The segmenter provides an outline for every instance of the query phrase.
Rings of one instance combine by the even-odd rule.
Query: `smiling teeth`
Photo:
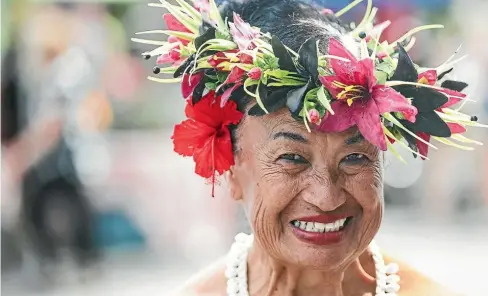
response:
[[[329,232],[333,232],[341,230],[343,228],[347,218],[344,218],[331,223],[306,222],[296,220],[292,222],[294,226],[308,232],[322,232],[320,233]]]

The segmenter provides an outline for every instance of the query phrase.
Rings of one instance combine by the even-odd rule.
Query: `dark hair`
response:
[[[340,22],[338,18],[331,14],[321,14],[321,8],[310,4],[300,0],[252,0],[244,1],[235,0],[224,3],[221,13],[224,19],[232,21],[234,12],[241,16],[243,20],[249,23],[253,26],[260,28],[262,33],[268,33],[279,38],[282,43],[297,53],[301,45],[311,38],[318,38],[321,42],[321,50],[324,54],[330,37],[346,33],[349,29]],[[248,96],[233,96],[232,99],[237,103],[238,109],[244,113],[251,100]],[[236,126],[232,126],[231,129],[233,148],[236,153]]]

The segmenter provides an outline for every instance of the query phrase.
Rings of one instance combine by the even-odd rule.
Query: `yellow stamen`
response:
[[[429,84],[428,79],[426,77],[422,77],[419,81],[418,79],[418,83],[425,84]]]
[[[346,88],[347,86],[347,85],[342,83],[338,81],[334,81],[332,84],[337,87],[342,88]]]
[[[348,106],[351,106],[354,100],[362,98],[365,91],[365,87],[358,85],[353,85],[347,86],[340,82],[336,81],[334,81],[333,85],[335,85],[345,89],[337,95],[337,99],[342,100],[346,100]]]

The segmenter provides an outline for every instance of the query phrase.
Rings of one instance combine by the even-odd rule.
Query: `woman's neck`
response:
[[[250,295],[276,296],[274,295],[293,296],[299,296],[303,295],[312,296],[339,296],[358,295],[358,292],[371,293],[374,295],[375,287],[375,279],[369,273],[372,265],[374,273],[374,264],[367,251],[360,257],[341,269],[327,271],[311,270],[287,264],[273,258],[268,255],[255,243],[250,250],[248,257],[248,284]]]

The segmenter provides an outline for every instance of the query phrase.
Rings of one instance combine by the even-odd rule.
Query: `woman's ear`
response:
[[[229,189],[231,198],[237,201],[242,200],[243,198],[243,194],[242,187],[236,175],[236,170],[234,166],[233,166],[226,172],[225,176]]]

